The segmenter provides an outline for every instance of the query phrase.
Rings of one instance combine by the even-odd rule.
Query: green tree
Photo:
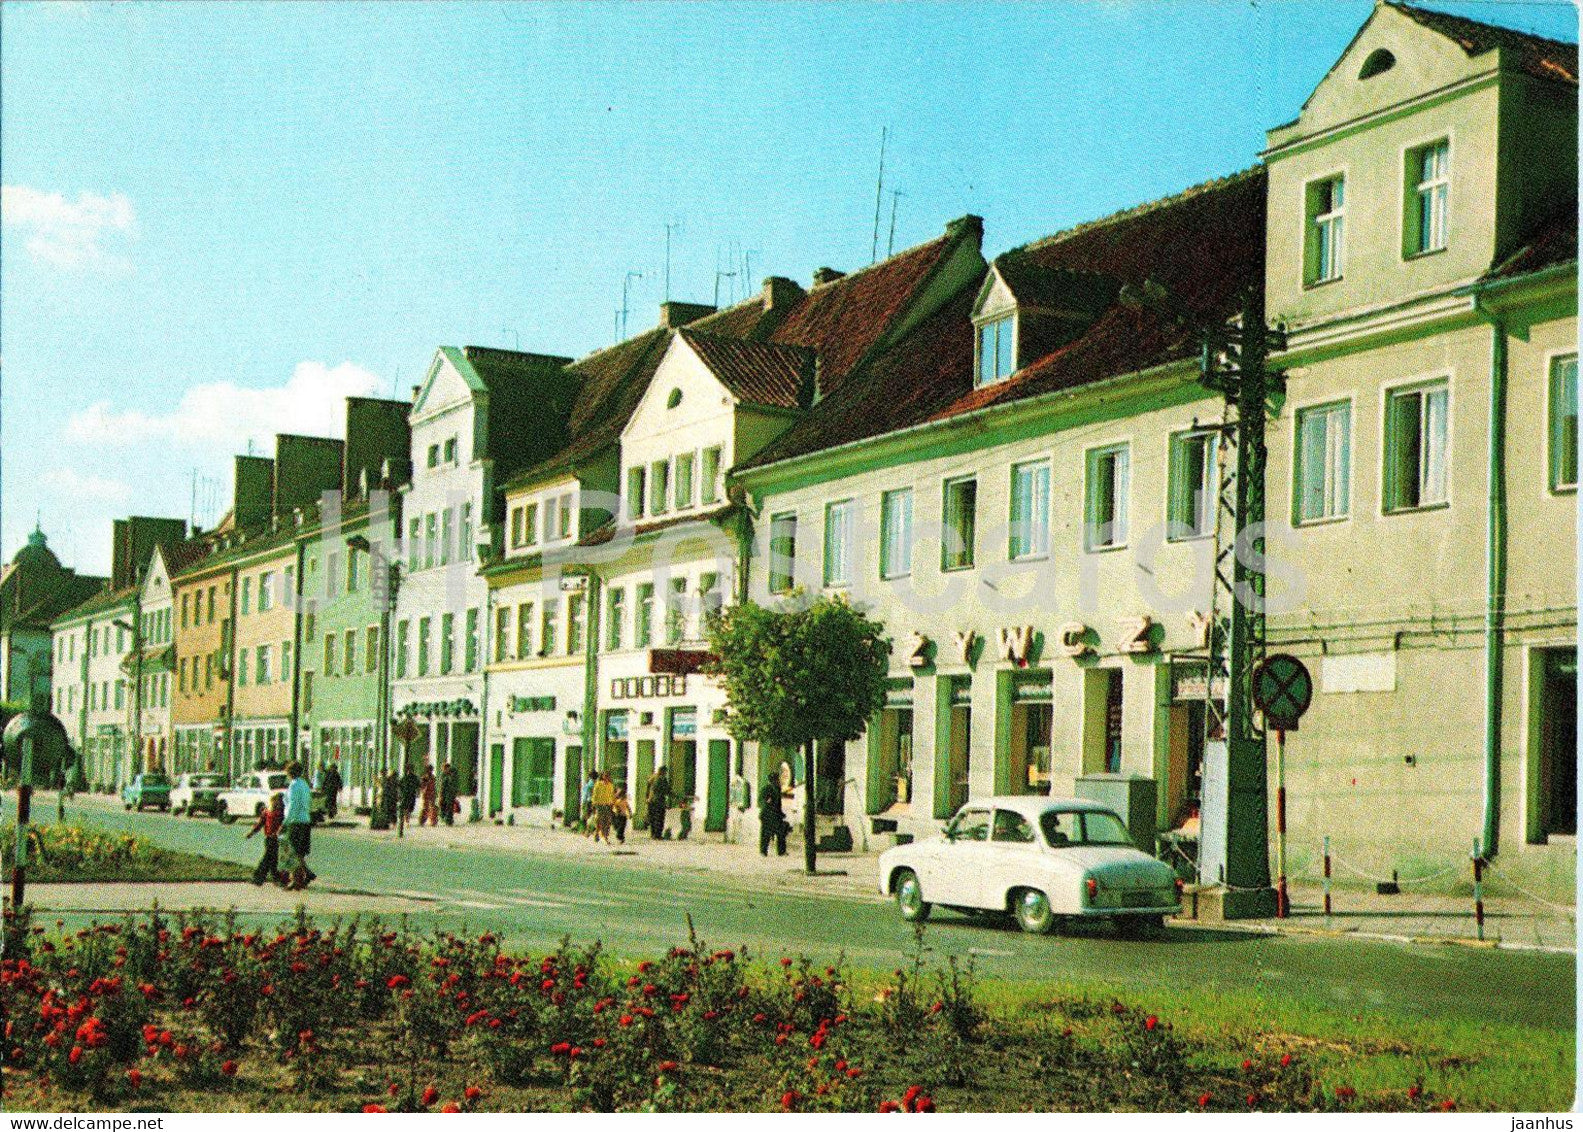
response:
[[[822,596],[811,601],[799,599],[775,609],[749,602],[735,605],[710,621],[708,633],[713,659],[706,671],[720,679],[727,697],[726,727],[737,738],[765,746],[805,750],[805,867],[810,874],[817,871],[814,792],[817,744],[857,739],[884,704],[890,646],[882,626],[842,599]]]

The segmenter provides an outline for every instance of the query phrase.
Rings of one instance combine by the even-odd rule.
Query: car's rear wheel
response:
[[[1037,889],[1025,888],[1014,891],[1011,898],[1012,910],[1021,929],[1028,934],[1047,934],[1053,930],[1056,920],[1049,899],[1045,893]]]
[[[922,922],[928,919],[932,906],[924,900],[921,885],[915,873],[909,869],[903,869],[895,876],[893,885],[898,908],[903,919],[910,922]]]

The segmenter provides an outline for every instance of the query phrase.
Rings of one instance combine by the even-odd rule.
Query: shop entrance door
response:
[[[492,744],[490,748],[490,764],[488,806],[488,811],[491,816],[499,813],[502,808],[504,781],[505,752],[503,744]]]
[[[705,828],[706,832],[724,832],[727,824],[730,765],[730,743],[725,740],[714,739],[708,742],[708,778]]]

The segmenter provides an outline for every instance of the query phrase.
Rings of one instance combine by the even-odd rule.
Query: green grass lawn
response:
[[[144,837],[80,822],[32,824],[27,876],[31,883],[158,882],[196,882],[237,881],[249,878],[252,871],[243,865],[165,848]],[[8,866],[14,858],[16,843],[15,824],[10,821],[0,826],[0,846]]]

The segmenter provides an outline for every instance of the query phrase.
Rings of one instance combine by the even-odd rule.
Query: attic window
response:
[[[1393,53],[1386,49],[1380,48],[1371,53],[1366,59],[1359,73],[1359,80],[1366,80],[1391,69],[1396,62]]]
[[[679,388],[675,388],[668,394],[667,405],[667,409],[674,409],[682,402],[682,392]]]

